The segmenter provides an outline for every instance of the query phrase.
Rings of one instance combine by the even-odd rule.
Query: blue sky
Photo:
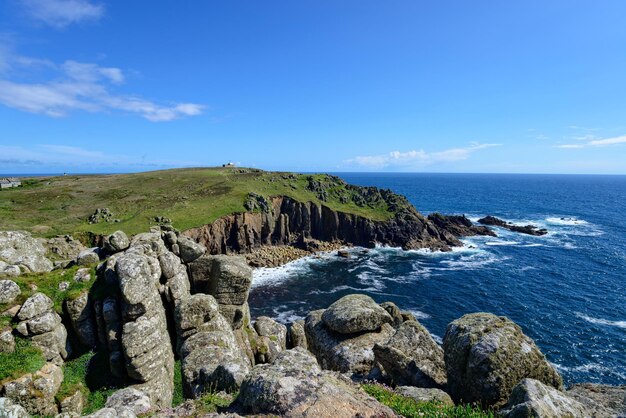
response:
[[[128,172],[180,166],[216,165],[229,161],[258,168],[301,171],[399,171],[541,173],[626,173],[626,2],[621,0],[585,1],[455,1],[439,2],[403,1],[282,1],[4,0],[0,4],[0,173],[87,172]]]

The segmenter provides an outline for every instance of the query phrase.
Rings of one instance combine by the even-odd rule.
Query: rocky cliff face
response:
[[[293,245],[311,239],[323,241],[340,241],[348,244],[364,246],[372,246],[376,243],[408,249],[428,248],[446,251],[452,246],[461,245],[457,238],[449,232],[437,226],[410,206],[400,209],[393,218],[386,221],[376,221],[352,214],[333,210],[324,205],[318,205],[312,202],[300,202],[284,196],[271,198],[269,207],[264,211],[240,213],[220,218],[211,224],[185,231],[185,235],[204,245],[210,254],[246,253],[265,245]]]

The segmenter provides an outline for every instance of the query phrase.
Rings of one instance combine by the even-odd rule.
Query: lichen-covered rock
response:
[[[397,416],[392,411],[364,393],[348,380],[331,372],[322,371],[313,356],[301,347],[281,352],[274,363],[255,366],[250,375],[244,382],[241,388],[238,401],[245,410],[255,414],[269,414],[287,417],[300,417],[304,418],[331,417],[336,418],[373,417],[381,418]]]
[[[30,418],[30,414],[22,406],[10,399],[5,397],[0,397],[0,418]]]
[[[46,295],[42,293],[38,292],[29,297],[22,305],[20,310],[17,315],[18,319],[21,321],[29,320],[30,319],[43,314],[46,312],[50,311],[54,304],[52,300]]]
[[[91,276],[90,269],[88,268],[81,268],[76,271],[76,272],[73,278],[74,282],[88,282],[91,280]]]
[[[189,263],[195,260],[201,256],[206,252],[206,248],[202,245],[198,243],[187,237],[182,236],[177,238],[177,242],[181,258],[185,263]]]
[[[14,281],[10,280],[0,280],[0,304],[7,304],[11,303],[19,296],[21,292],[19,287]]]
[[[128,388],[120,389],[109,396],[105,404],[105,408],[113,409],[117,411],[119,416],[123,411],[130,410],[134,415],[146,414],[152,407],[150,399],[146,394],[141,391],[131,387],[126,387]]]
[[[130,245],[130,241],[127,235],[122,231],[118,230],[104,238],[104,249],[110,253],[115,253],[123,251],[127,249]]]
[[[565,393],[570,397],[581,403],[587,410],[592,418],[613,418],[626,416],[626,385],[615,386],[587,383],[573,384]]]
[[[445,405],[454,406],[454,403],[451,397],[443,390],[435,388],[423,388],[412,386],[399,386],[395,388],[395,392],[402,396],[411,398],[418,402],[436,402]]]
[[[393,318],[388,314],[386,310],[379,305],[370,297],[366,295],[356,294],[351,294],[343,297],[332,304],[322,315],[322,319],[327,327],[333,331],[344,334],[349,334],[377,330],[384,324],[389,324],[393,323]]]
[[[484,406],[500,406],[506,403],[514,386],[525,378],[533,378],[558,389],[562,389],[562,380],[560,376],[545,358],[532,339],[526,336],[517,325],[507,318],[485,313],[467,314],[448,325],[444,338],[444,355],[447,373],[449,393],[455,401],[471,402],[479,402]]]
[[[397,327],[405,321],[404,317],[402,316],[402,312],[397,305],[392,302],[385,302],[380,304],[381,307],[386,310],[393,319],[392,326]]]
[[[32,237],[29,232],[19,231],[0,231],[0,261],[6,264],[5,269],[9,266],[17,266],[20,270],[24,270],[30,272],[47,272],[51,271],[53,267],[53,263],[45,257],[46,249],[40,241]]]
[[[420,324],[414,321],[408,321],[401,324],[389,341],[376,344],[373,348],[375,358],[381,365],[393,383],[400,385],[417,386],[427,388],[443,388],[446,383],[446,374],[443,350],[433,339],[429,332]]]
[[[293,322],[289,328],[289,348],[301,347],[308,350],[308,343],[307,345],[306,335],[304,327],[304,320],[298,320]]]
[[[581,403],[567,396],[562,392],[533,379],[523,379],[519,384],[515,386],[507,403],[500,413],[504,418],[584,418],[589,416],[589,413]]]
[[[79,253],[85,249],[84,245],[79,241],[75,239],[70,235],[61,235],[49,239],[43,244],[49,252],[64,260],[75,260],[78,256]]]
[[[96,346],[97,338],[97,334],[95,326],[95,321],[93,315],[93,304],[88,291],[83,291],[77,298],[65,301],[65,310],[69,318],[73,328],[81,343],[87,347],[91,348]]]
[[[384,323],[378,331],[358,334],[341,334],[328,329],[322,319],[323,310],[311,311],[305,321],[305,331],[309,350],[314,354],[322,368],[351,374],[355,377],[363,377],[368,375],[376,365],[373,351],[374,344],[385,342],[396,332],[391,325]]]
[[[0,330],[0,353],[14,353],[16,344],[15,341],[15,337],[13,336],[11,328]]]
[[[177,333],[181,339],[185,339],[198,332],[215,330],[216,328],[212,320],[219,315],[219,307],[216,301],[211,295],[199,294],[194,294],[182,300],[175,310],[175,322],[177,329]]]
[[[76,390],[74,393],[60,400],[59,405],[60,409],[60,413],[66,416],[76,417],[80,417],[85,403],[85,398],[83,394],[80,390]]]
[[[257,342],[262,344],[263,347],[262,352],[257,355],[257,360],[262,363],[272,363],[278,354],[286,349],[287,329],[285,325],[281,324],[266,316],[261,316],[254,322],[254,328],[261,340]]]
[[[192,283],[192,288],[194,293],[203,293],[213,295],[219,304],[232,305],[241,305],[247,302],[248,293],[252,279],[252,270],[246,263],[245,258],[238,256],[214,255],[206,255],[201,257],[189,264],[190,279]]]
[[[95,247],[93,248],[86,249],[80,252],[76,260],[77,265],[86,266],[96,264],[100,261],[99,252],[99,248]]]
[[[16,277],[20,275],[21,274],[21,270],[19,266],[17,265],[11,265],[1,260],[0,261],[0,277]]]
[[[174,253],[167,251],[158,256],[159,262],[162,274],[166,281],[164,285],[164,293],[168,302],[174,307],[182,300],[190,295],[190,284],[186,267],[182,264],[180,259]]]
[[[46,363],[40,370],[33,374],[26,374],[19,378],[4,384],[4,396],[25,408],[30,413],[36,415],[55,415],[58,411],[54,398],[59,389],[63,379],[63,372],[61,368],[51,363]]]

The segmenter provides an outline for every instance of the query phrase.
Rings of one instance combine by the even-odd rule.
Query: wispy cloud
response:
[[[376,169],[381,169],[390,167],[397,168],[418,168],[434,164],[464,160],[470,157],[471,153],[484,149],[501,145],[499,144],[484,144],[474,143],[466,147],[453,148],[441,151],[433,152],[427,152],[423,150],[413,150],[404,152],[394,151],[385,154],[366,156],[358,156],[345,161],[348,165],[356,165]]]
[[[568,144],[564,144],[556,145],[555,148],[572,149],[576,149],[592,147],[603,147],[615,145],[622,144],[626,143],[626,135],[614,137],[601,139],[594,136],[588,136],[577,138],[582,142],[578,143]]]
[[[78,23],[86,21],[94,21],[100,19],[104,14],[105,10],[103,5],[87,0],[19,0],[29,16],[34,19],[55,28],[62,28],[74,23]]]
[[[125,72],[115,67],[106,67],[91,63],[86,63],[69,60],[61,64],[56,64],[50,61],[25,57],[9,53],[5,50],[0,50],[0,74],[5,74],[0,80],[0,103],[24,111],[56,117],[66,116],[73,111],[79,110],[91,112],[120,111],[138,115],[153,122],[170,121],[183,117],[200,115],[206,107],[193,103],[174,103],[162,104],[134,95],[113,93],[113,88],[119,88],[126,80]],[[32,79],[44,69],[46,77],[42,80],[27,82],[20,81],[23,77],[30,75]],[[19,74],[20,82],[11,80],[6,75]]]

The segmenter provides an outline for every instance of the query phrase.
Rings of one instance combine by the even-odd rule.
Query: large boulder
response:
[[[55,402],[55,397],[63,380],[63,372],[61,368],[51,363],[46,363],[40,370],[33,374],[28,373],[19,378],[4,384],[4,396],[25,408],[30,414],[46,416],[54,415],[59,411]]]
[[[100,250],[97,246],[92,248],[89,248],[81,251],[76,258],[76,262],[78,265],[85,266],[96,264],[101,260],[99,254]]]
[[[626,417],[626,385],[616,386],[587,383],[573,384],[566,392],[568,396],[576,400],[585,406],[593,418],[605,418]]]
[[[127,235],[122,231],[117,231],[105,237],[103,245],[104,249],[110,253],[115,253],[123,251],[127,249],[130,245],[130,241]]]
[[[281,324],[270,318],[265,316],[261,316],[254,322],[254,328],[260,338],[257,340],[257,344],[263,346],[261,356],[257,355],[257,360],[262,363],[274,362],[274,360],[280,352],[286,350],[287,330],[285,325]]]
[[[0,418],[30,418],[30,414],[22,406],[10,399],[5,397],[0,397]]]
[[[353,334],[341,334],[327,328],[322,318],[324,310],[311,311],[305,321],[305,330],[308,348],[315,356],[323,369],[333,370],[345,373],[349,373],[355,377],[367,377],[375,366],[375,360],[373,348],[376,343],[384,343],[396,332],[391,325],[384,323],[378,331]]]
[[[141,391],[131,387],[126,387],[128,388],[120,389],[109,396],[105,404],[105,408],[109,408],[115,410],[119,416],[129,412],[135,415],[146,414],[151,408],[151,402],[149,397]]]
[[[15,266],[24,271],[31,272],[47,272],[51,271],[53,267],[53,263],[45,257],[46,249],[42,242],[32,237],[29,232],[19,231],[0,231],[0,262],[6,263],[4,269],[8,266]]]
[[[75,260],[80,252],[84,250],[85,246],[79,241],[75,239],[70,235],[61,235],[48,239],[44,244],[48,251],[53,254],[58,258],[65,260]]]
[[[9,327],[4,329],[0,329],[0,353],[13,353],[15,350],[16,344],[14,335],[12,333],[12,329]]]
[[[435,388],[423,388],[412,386],[399,386],[395,388],[395,392],[402,396],[410,398],[418,402],[435,402],[446,405],[454,406],[454,403],[449,395],[443,390]]]
[[[241,305],[247,302],[248,293],[252,280],[252,270],[246,263],[245,258],[238,256],[216,255],[206,255],[197,259],[193,262],[189,264],[190,279],[192,283],[192,288],[194,293],[203,293],[213,295],[219,304],[230,305]]]
[[[275,363],[255,366],[250,375],[244,382],[241,388],[238,401],[244,409],[254,414],[268,414],[286,417],[328,417],[339,418],[370,417],[396,417],[395,413],[367,395],[347,379],[333,373],[321,370],[314,357],[301,347],[280,353]]]
[[[519,384],[515,386],[507,403],[500,413],[504,418],[584,418],[589,417],[589,413],[581,403],[567,396],[562,392],[533,379],[523,379]]]
[[[94,313],[92,301],[89,296],[89,292],[85,289],[79,296],[74,299],[69,299],[65,301],[65,310],[75,332],[81,343],[87,347],[92,348],[96,346],[97,338],[97,333],[93,313]]]
[[[394,384],[399,385],[417,386],[427,388],[443,388],[446,383],[446,374],[443,350],[433,339],[429,332],[420,324],[414,321],[408,321],[401,324],[389,341],[375,344],[373,348],[375,358],[381,365]]]
[[[177,238],[177,242],[181,259],[186,263],[189,263],[195,260],[201,256],[206,252],[206,248],[202,245],[185,236],[181,236]]]
[[[298,320],[293,322],[289,328],[289,348],[301,347],[308,350],[308,347],[304,325],[305,325],[304,320]]]
[[[0,305],[12,303],[21,293],[19,286],[15,282],[11,280],[0,280]]]
[[[377,330],[384,324],[393,324],[393,319],[385,309],[379,305],[370,297],[366,295],[356,294],[351,294],[343,297],[332,304],[322,315],[322,319],[327,327],[333,331],[344,334],[349,334]]]
[[[444,355],[447,373],[449,393],[455,401],[461,401],[469,403],[478,402],[485,406],[493,406],[498,407],[506,403],[514,386],[525,378],[533,378],[558,389],[562,389],[562,378],[549,363],[531,338],[527,337],[517,325],[507,318],[485,313],[467,314],[448,325],[444,338]]]

